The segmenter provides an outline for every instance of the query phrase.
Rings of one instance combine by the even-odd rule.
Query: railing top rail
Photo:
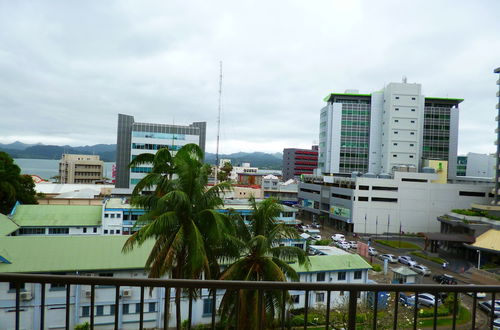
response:
[[[67,284],[129,286],[187,288],[228,289],[298,290],[335,291],[379,291],[402,292],[426,292],[430,293],[445,292],[500,292],[500,285],[452,285],[430,284],[352,284],[323,283],[319,282],[314,283],[296,282],[244,281],[197,280],[179,279],[124,278],[112,277],[96,277],[92,276],[23,274],[13,273],[0,273],[0,282],[50,283]]]

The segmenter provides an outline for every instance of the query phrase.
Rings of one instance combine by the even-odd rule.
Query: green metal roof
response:
[[[12,220],[20,227],[51,226],[97,226],[101,224],[102,210],[102,206],[87,205],[19,205],[16,209],[14,216]]]
[[[23,273],[64,272],[133,269],[143,269],[150,251],[153,245],[153,241],[149,241],[139,248],[125,254],[121,252],[124,243],[129,236],[103,236],[79,235],[77,236],[12,236],[0,237],[0,260],[6,259],[10,264],[0,262],[0,272],[19,272]]]
[[[5,236],[10,234],[15,231],[19,228],[13,221],[6,216],[2,214],[0,214],[0,236]]]
[[[372,267],[369,263],[365,261],[362,257],[356,254],[344,254],[342,255],[316,256],[310,256],[309,259],[311,264],[308,270],[305,266],[301,266],[296,263],[291,265],[295,270],[296,272],[301,273],[313,272],[330,271],[352,270],[367,269],[371,269]]]
[[[372,94],[368,94],[344,93],[330,93],[330,94],[326,96],[323,100],[326,102],[329,102],[332,97],[335,96],[355,96],[366,97],[370,97],[371,95]]]
[[[460,103],[465,100],[464,99],[458,98],[452,98],[434,97],[425,97],[426,100],[432,100],[449,101],[453,101],[457,103]]]

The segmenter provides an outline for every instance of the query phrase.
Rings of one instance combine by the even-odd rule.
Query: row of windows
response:
[[[435,114],[425,113],[424,116],[425,118],[438,119],[450,119],[450,115],[448,114]]]
[[[52,235],[69,234],[69,228],[49,228],[49,235]]]
[[[133,185],[137,184],[142,180],[140,179],[133,178],[131,179],[130,180],[130,184]]]
[[[152,171],[152,167],[132,167],[131,170],[131,172],[136,173],[150,173]]]
[[[115,230],[109,230],[109,234],[113,235],[114,233],[115,235]],[[106,229],[104,229],[103,232],[104,234],[108,234],[108,230]],[[120,234],[121,231],[120,230],[116,230],[116,234]]]
[[[398,199],[396,198],[388,198],[376,197],[372,197],[371,200],[373,202],[384,202],[397,203],[398,201]],[[364,196],[360,196],[359,198],[358,196],[358,201],[368,201],[369,199],[368,197]]]
[[[372,190],[376,190],[391,191],[398,191],[398,187],[394,187],[380,186],[372,186]],[[369,190],[370,187],[365,185],[359,185],[358,189],[361,190]]]
[[[416,100],[416,97],[411,97],[412,100]],[[400,99],[400,97],[398,96],[396,96],[395,99]]]
[[[183,146],[173,145],[153,144],[136,143],[132,143],[132,148],[134,149],[147,150],[158,150],[166,147],[170,150],[171,150],[175,151],[180,149]]]
[[[424,124],[424,129],[428,129],[441,130],[449,130],[449,125],[436,125]]]
[[[345,115],[370,115],[370,111],[364,110],[342,110],[342,114]]]
[[[316,276],[316,280],[317,282],[321,282],[325,281],[326,277],[326,273],[322,272],[324,273],[317,273]],[[342,281],[346,280],[347,276],[346,277],[347,273],[345,272],[337,272],[337,279],[338,281]],[[354,279],[362,279],[362,271],[360,270],[356,270],[358,271],[354,271]]]
[[[411,135],[415,135],[415,132],[411,131],[410,134]],[[394,134],[399,134],[399,131],[394,131]]]
[[[412,108],[411,111],[411,112],[415,112],[417,110]],[[400,109],[399,108],[395,108],[395,111],[399,111]]]
[[[133,137],[151,138],[160,139],[181,140],[185,140],[185,135],[183,134],[162,133],[142,132],[137,131],[133,131],[132,134]]]
[[[367,165],[361,164],[356,164],[342,163],[338,165],[340,166],[338,167],[343,168],[348,168],[367,169],[368,167]]]
[[[399,156],[397,154],[393,154],[393,158],[397,158]],[[414,155],[410,155],[407,157],[411,158],[414,158]]]
[[[368,158],[368,154],[362,153],[355,153],[341,152],[340,155],[340,157],[345,157],[362,158]]]
[[[342,199],[351,200],[351,196],[347,195],[332,193],[331,197],[332,196],[334,198],[338,198]]]
[[[449,136],[440,136],[428,135],[424,135],[423,139],[426,140],[430,140],[445,141],[449,141]]]
[[[341,124],[347,126],[369,126],[369,122],[365,121],[358,121],[346,120],[342,120]]]
[[[341,136],[350,136],[363,137],[367,137],[369,136],[369,132],[365,132],[349,131],[341,131]]]
[[[95,307],[94,315],[97,316],[111,315],[115,315],[115,305],[99,305]],[[122,314],[129,314],[140,313],[141,309],[141,303],[134,304],[122,304]],[[151,302],[147,304],[147,309],[143,312],[156,312],[156,302]],[[82,317],[90,317],[90,306],[82,306]],[[133,313],[131,306],[136,307]]]
[[[342,142],[341,145],[341,147],[362,148],[368,148],[368,143],[356,142]]]
[[[449,147],[447,146],[423,146],[423,151],[427,151],[442,152],[447,152],[449,151]]]
[[[45,228],[20,228],[19,230],[19,234],[22,235],[41,235],[45,234]]]
[[[121,218],[121,213],[105,213],[104,216],[106,218]]]

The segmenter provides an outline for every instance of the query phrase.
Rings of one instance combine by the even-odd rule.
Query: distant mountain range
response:
[[[89,146],[80,146],[76,147],[36,144],[26,144],[17,141],[10,144],[0,144],[0,151],[4,151],[14,158],[43,159],[60,159],[63,153],[76,154],[92,154],[99,155],[102,160],[108,162],[115,162],[116,156],[116,144],[100,144]],[[246,152],[238,152],[238,153],[218,155],[220,159],[230,159],[234,166],[243,163],[249,163],[253,166],[265,169],[281,169],[282,165],[282,153],[276,153],[272,154],[260,152],[244,153]],[[205,162],[215,165],[216,155],[211,153],[206,153],[205,158]]]

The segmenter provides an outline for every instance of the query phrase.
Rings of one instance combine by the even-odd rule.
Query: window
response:
[[[396,158],[398,156],[395,154],[393,154],[393,157]]]
[[[156,312],[156,303],[152,302],[148,303],[148,312]]]
[[[399,108],[395,108],[395,111],[399,111]]]
[[[410,132],[410,135],[415,135],[415,132]]]
[[[104,231],[104,234],[108,234],[108,230],[106,228]]]
[[[109,218],[109,214],[106,213],[104,216],[105,218]]]
[[[316,293],[316,302],[319,303],[324,302],[325,298],[325,297],[324,293]]]
[[[373,202],[377,201],[378,202],[390,202],[397,203],[397,198],[388,198],[376,197],[372,197],[371,200]]]
[[[396,119],[394,122],[397,123],[400,121]]]
[[[110,230],[110,234],[114,234],[114,230]]]
[[[369,190],[369,186],[364,185],[360,185],[359,188],[359,190]]]
[[[97,229],[95,226],[93,229],[93,233],[97,233]]]
[[[339,272],[338,275],[338,280],[341,281],[346,280],[346,272]]]
[[[81,316],[84,317],[89,317],[90,315],[90,307],[88,306],[83,306],[82,308],[82,312]]]
[[[214,300],[210,298],[208,299],[203,299],[203,316],[207,316],[212,315],[213,301]]]
[[[412,97],[412,100],[416,100],[416,98],[414,97]]]
[[[395,146],[399,145],[397,143],[393,143],[394,147]]]
[[[117,215],[116,213],[116,218],[121,218],[121,214],[119,212]]]
[[[69,228],[49,228],[49,235],[60,235],[69,234]]]
[[[419,182],[424,183],[429,181],[426,179],[420,179],[406,178],[402,178],[401,181],[408,182]]]
[[[399,96],[396,96],[395,99],[399,99]]]
[[[115,313],[115,305],[110,305],[110,311],[109,315],[114,315]]]
[[[413,120],[411,120],[411,123],[415,123],[415,121]]]
[[[414,156],[413,155],[409,155],[409,158],[414,158]]]
[[[412,143],[410,143],[410,147],[413,147],[415,145]]]
[[[116,230],[116,234],[120,234],[120,230]]]
[[[123,314],[129,314],[129,304],[123,304]]]
[[[98,306],[96,306],[96,316],[100,316],[104,315],[104,306],[102,305]]]
[[[113,277],[113,273],[99,273],[98,276],[103,277]]]
[[[84,232],[82,233],[87,233],[87,228],[84,227],[82,231]]]
[[[340,296],[344,296],[344,291],[340,291],[339,294]]]
[[[298,295],[291,295],[292,302],[296,304],[298,304],[300,300],[300,296]]]
[[[316,280],[318,282],[325,281],[325,273],[317,273]]]
[[[379,186],[373,186],[372,189],[375,190],[394,191],[398,191],[398,187]]]
[[[115,214],[111,214],[110,216],[111,218],[115,218]]]
[[[463,191],[462,191],[460,191],[459,194],[459,196],[468,196],[481,197],[485,197],[486,193],[482,192]]]
[[[9,282],[9,291],[15,291],[16,289],[16,283],[12,282]],[[25,290],[25,283],[21,283],[19,286],[21,291]]]
[[[368,197],[363,196],[359,196],[361,197],[358,197],[358,201],[368,201]]]
[[[140,304],[142,303],[136,303],[135,306],[136,307],[135,311],[136,313],[140,313],[142,305]]]
[[[358,270],[360,271],[355,271],[354,274],[354,279],[361,279],[362,277],[362,271]]]
[[[398,131],[394,131],[394,134],[398,134]]]
[[[413,112],[417,111],[415,109],[411,109],[412,113]]]

